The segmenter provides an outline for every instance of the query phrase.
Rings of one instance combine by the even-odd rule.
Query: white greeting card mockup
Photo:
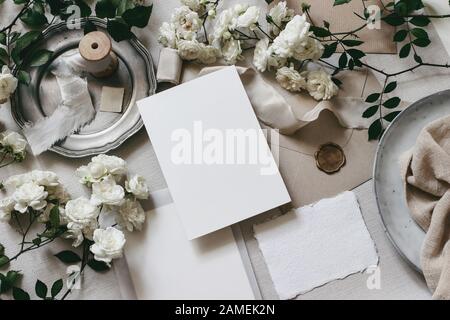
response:
[[[201,77],[137,102],[143,120],[188,238],[193,239],[228,226],[286,203],[291,200],[265,138],[235,67],[233,66]]]

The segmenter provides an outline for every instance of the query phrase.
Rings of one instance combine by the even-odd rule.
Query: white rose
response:
[[[255,29],[259,19],[260,14],[260,10],[259,8],[255,6],[250,6],[244,13],[238,17],[237,26],[243,28],[249,28],[253,31]]]
[[[23,136],[16,132],[10,131],[6,131],[0,134],[0,145],[4,147],[8,147],[11,148],[12,152],[15,154],[20,154],[24,155],[24,154],[26,150],[27,142]]]
[[[0,222],[9,222],[11,217],[11,214],[14,209],[15,203],[13,199],[11,198],[0,199]]]
[[[241,44],[239,40],[229,39],[231,40],[226,41],[222,49],[222,54],[225,61],[229,64],[235,64],[239,58],[240,60],[241,58],[241,52],[242,54]]]
[[[33,182],[27,182],[16,189],[12,196],[15,202],[14,209],[22,213],[26,212],[29,206],[30,207],[35,210],[40,210],[44,209],[47,204],[45,200],[48,194],[43,186],[40,186]]]
[[[309,30],[310,24],[306,20],[305,15],[296,15],[286,26],[284,30],[280,32],[279,36],[275,38],[272,46],[275,54],[283,58],[289,58],[293,56],[294,52],[299,52],[303,50],[307,43],[309,36]]]
[[[268,55],[268,51],[269,39],[267,38],[263,38],[257,42],[256,46],[255,46],[253,62],[254,65],[258,71],[262,72],[266,71],[269,56]]]
[[[188,41],[190,40],[180,40],[177,42],[178,52],[179,56],[184,60],[188,60],[189,61],[198,59],[202,50],[202,45],[196,40]]]
[[[52,187],[58,186],[60,184],[59,180],[57,176],[54,172],[48,171],[33,170],[31,173],[31,180],[37,184],[41,186]]]
[[[126,199],[123,204],[119,207],[118,212],[116,219],[117,223],[122,227],[127,229],[128,231],[132,232],[134,228],[141,231],[142,225],[145,221],[145,213],[140,203],[136,201],[130,199]]]
[[[106,154],[100,154],[100,155],[93,157],[91,161],[92,163],[99,164],[105,167],[108,173],[109,173],[115,176],[121,176],[127,173],[126,165],[126,162],[122,159],[118,157],[114,156],[104,155]]]
[[[93,235],[93,239],[95,243],[91,246],[90,250],[94,255],[95,260],[104,262],[108,264],[114,259],[122,257],[122,251],[126,241],[123,232],[117,229],[112,227],[108,227],[107,229],[99,229],[95,230]]]
[[[276,78],[280,85],[287,90],[292,91],[301,91],[306,85],[306,79],[297,71],[292,68],[286,67],[282,67],[277,71]]]
[[[181,3],[186,6],[190,8],[191,10],[195,11],[199,11],[201,7],[200,2],[199,0],[181,0]]]
[[[269,24],[270,29],[273,34],[278,35],[282,26],[283,22],[287,22],[287,21],[291,20],[294,15],[294,10],[290,9],[287,8],[286,3],[285,1],[281,1],[270,10],[268,15],[270,16],[273,22],[276,26],[271,26],[273,25]]]
[[[208,45],[206,45],[202,44],[202,48],[199,54],[198,58],[199,62],[203,63],[204,64],[211,64],[216,62],[217,58],[218,55],[219,57],[219,52],[215,47]]]
[[[76,224],[81,227],[87,226],[94,220],[96,220],[100,212],[99,207],[92,203],[90,200],[83,197],[78,198],[73,200],[68,201],[65,207],[65,213],[64,215],[67,220],[68,224]]]
[[[267,55],[268,55],[267,66],[268,64],[268,69],[270,70],[274,69],[277,70],[282,67],[286,66],[287,62],[287,58],[283,58],[276,55],[273,50],[273,46],[269,47]]]
[[[93,235],[94,231],[98,228],[98,223],[96,220],[92,220],[91,223],[82,227],[79,225],[74,223],[70,223],[67,225],[68,229],[64,236],[65,238],[74,240],[72,244],[72,246],[77,247],[82,244],[82,243],[84,239],[93,240]]]
[[[237,22],[237,15],[233,9],[228,9],[223,11],[222,11],[218,18],[214,27],[214,31],[210,40],[212,44],[216,49],[220,50],[222,45],[222,41],[225,34],[230,32],[228,31],[232,31],[236,28]],[[231,38],[231,33],[230,36]]]
[[[24,173],[26,174],[15,175],[10,177],[5,181],[4,185],[8,188],[15,189],[21,186],[26,183],[31,182],[33,181],[31,173]]]
[[[193,11],[187,6],[181,6],[183,7],[176,8],[171,18],[171,22],[175,27],[176,32],[178,36],[183,39],[192,40],[196,38],[196,33],[202,26],[202,22],[197,13]]]
[[[0,104],[6,103],[11,94],[15,91],[17,87],[18,81],[10,72],[9,68],[5,65],[2,68],[2,72],[0,75]]]
[[[312,71],[308,71],[307,76],[307,82],[306,87],[309,93],[314,99],[319,100],[328,100],[332,97],[338,93],[338,88],[331,78],[331,75],[321,69],[321,70]]]
[[[158,40],[163,46],[171,48],[176,48],[176,39],[177,41],[176,35],[175,28],[174,24],[166,22],[164,22],[161,26],[159,30],[160,34]]]
[[[237,4],[233,7],[232,11],[233,11],[235,15],[240,15],[244,13],[249,7],[249,5],[247,4]]]
[[[65,203],[70,200],[70,196],[66,189],[61,185],[59,185],[55,186],[47,187],[48,197],[49,200],[58,200],[60,204],[61,203]]]
[[[114,206],[120,205],[123,201],[125,194],[123,187],[119,185],[117,185],[113,177],[108,176],[101,181],[92,184],[92,196],[91,200],[96,204],[116,205]]]
[[[144,178],[142,176],[138,175],[134,175],[134,176],[129,179],[129,180],[125,182],[125,189],[129,192],[133,194],[137,199],[147,199],[149,195],[149,190]]]
[[[316,60],[320,59],[322,55],[324,50],[324,46],[317,40],[312,38],[308,38],[306,42],[304,47],[302,46],[293,51],[293,57],[298,60],[305,60],[307,59]]]

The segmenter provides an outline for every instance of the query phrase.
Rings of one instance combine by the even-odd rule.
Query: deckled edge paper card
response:
[[[142,100],[137,104],[171,194],[189,240],[197,238],[287,203],[291,201],[287,190],[239,76],[235,67],[231,66],[190,81]]]
[[[334,280],[342,279],[351,274],[362,272],[369,267],[378,265],[378,255],[373,241],[363,220],[355,194],[349,190],[335,197],[322,200],[314,204],[299,208],[270,221],[254,226],[254,233],[267,265],[273,282],[280,299],[290,299]]]

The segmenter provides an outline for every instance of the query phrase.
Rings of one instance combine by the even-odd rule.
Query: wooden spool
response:
[[[86,61],[89,66],[90,72],[93,76],[101,78],[110,76],[118,69],[118,59],[112,50],[112,45],[111,40],[105,33],[98,31],[94,31],[85,35],[81,40],[79,44],[79,50],[80,54]]]

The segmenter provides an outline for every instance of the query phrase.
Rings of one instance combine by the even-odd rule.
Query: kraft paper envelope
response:
[[[294,0],[287,0],[288,6],[295,9],[298,13],[300,10],[300,5],[302,2],[311,4],[310,15],[313,23],[318,26],[323,26],[323,21],[329,21],[331,32],[345,32],[353,30],[363,25],[364,21],[353,12],[355,12],[361,15],[364,11],[363,2],[358,0],[354,0],[349,3],[337,6],[333,6],[334,0],[306,0],[302,1]],[[357,48],[367,53],[389,53],[394,54],[397,52],[396,43],[391,40],[395,32],[395,27],[389,25],[382,21],[379,28],[372,29],[364,28],[355,34],[365,43]],[[380,0],[364,0],[364,4],[367,8],[371,5],[375,5],[382,9],[382,5]]]

